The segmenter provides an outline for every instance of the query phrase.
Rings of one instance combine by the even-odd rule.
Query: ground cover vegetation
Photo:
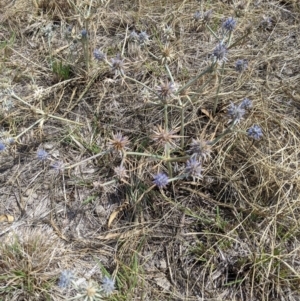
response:
[[[0,300],[282,300],[300,300],[299,164],[300,154],[300,107],[299,68],[300,4],[295,0],[246,1],[112,0],[17,0],[0,2],[0,184]]]

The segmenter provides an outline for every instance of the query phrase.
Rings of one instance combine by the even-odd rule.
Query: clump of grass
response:
[[[0,295],[6,300],[17,300],[21,299],[30,300],[39,300],[42,298],[46,300],[51,298],[51,289],[55,281],[54,271],[64,248],[62,244],[49,228],[45,227],[40,229],[27,230],[15,234],[11,233],[9,237],[1,244],[0,249],[1,258],[0,259],[0,271],[1,275],[0,280],[1,286]]]

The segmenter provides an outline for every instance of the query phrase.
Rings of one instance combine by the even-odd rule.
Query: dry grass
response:
[[[275,1],[213,1],[206,3],[194,1],[125,1],[113,0],[105,1],[18,0],[0,2],[0,52],[1,56],[0,91],[0,139],[7,147],[0,154],[0,300],[63,300],[76,296],[76,290],[63,291],[57,284],[61,271],[72,270],[77,277],[101,283],[104,275],[109,275],[116,280],[116,291],[106,300],[300,300],[299,282],[300,278],[299,188],[300,130],[299,112],[300,108],[299,67],[300,6],[296,0]],[[186,103],[184,137],[181,147],[181,110],[176,99],[168,107],[169,129],[177,129],[170,133],[164,133],[164,100],[159,105],[154,93],[148,92],[138,81],[153,90],[172,80],[161,60],[167,64],[176,83],[180,88],[210,65],[210,56],[218,42],[202,21],[194,21],[193,16],[196,11],[206,11],[213,10],[208,25],[217,33],[223,19],[232,16],[237,22],[224,70],[219,66],[199,79],[180,95],[180,101]],[[159,172],[169,173],[171,169],[174,177],[183,173],[185,162],[170,162],[134,154],[143,152],[164,157],[164,148],[153,140],[153,129],[161,140],[167,139],[178,147],[171,151],[171,157],[186,157],[192,139],[218,140],[212,147],[211,157],[203,162],[203,178],[199,180],[188,178],[174,180],[161,190],[153,186],[153,176]],[[231,102],[238,105],[245,96],[252,100],[253,108],[246,113],[243,120],[226,135],[221,135],[229,127],[227,109]],[[91,56],[95,47],[106,52],[109,62],[119,54],[123,55],[125,76],[117,76],[105,62],[98,62]],[[137,33],[144,31],[149,35],[149,43],[142,46],[127,39],[134,28]],[[253,142],[245,133],[254,123],[262,128],[264,138]],[[237,73],[234,66],[237,59],[246,59],[249,67],[244,73]],[[37,149],[44,149],[50,154],[46,161],[37,160]],[[164,30],[168,25],[173,31],[168,40]],[[84,27],[89,34],[86,40],[79,35]],[[13,223],[6,222],[7,215],[15,217]],[[214,104],[217,93],[219,101],[214,115]],[[117,169],[120,165],[126,168],[126,175]],[[61,168],[55,170],[51,166],[59,163]],[[116,152],[109,151],[111,147],[119,148]],[[9,137],[14,137],[14,143],[9,143]]]

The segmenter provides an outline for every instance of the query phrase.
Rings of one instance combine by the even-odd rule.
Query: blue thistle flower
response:
[[[41,161],[45,161],[48,157],[49,154],[43,149],[38,149],[37,152],[37,158]]]
[[[66,287],[70,286],[71,282],[74,278],[74,275],[72,271],[68,270],[63,270],[61,273],[58,283],[58,286],[62,288],[68,288]]]
[[[6,148],[5,144],[1,141],[0,142],[0,152],[5,150]]]
[[[147,31],[144,31],[140,32],[139,36],[138,34],[140,44],[148,44],[149,42],[149,35],[145,32]]]
[[[262,130],[258,125],[254,125],[250,127],[247,131],[247,133],[248,137],[253,138],[255,140],[259,140],[263,135]]]
[[[202,13],[201,15],[200,11],[196,11],[193,17],[194,17],[194,20],[199,21],[202,17]]]
[[[82,29],[81,33],[81,37],[84,39],[87,38],[87,30],[86,29]]]
[[[63,172],[64,170],[64,163],[61,161],[57,161],[53,163],[52,162],[51,166],[55,171],[58,174]]]
[[[115,282],[114,280],[109,278],[110,277],[105,276],[102,280],[102,289],[104,293],[108,296],[108,295],[112,294],[112,293],[115,289]]]
[[[193,177],[193,179],[198,178],[203,178],[202,173],[202,165],[200,161],[193,157],[192,158],[188,160],[186,164],[185,173],[189,176]]]
[[[236,26],[236,22],[237,23],[235,19],[231,17],[227,18],[222,24],[222,28],[224,31],[231,32],[235,29]]]
[[[205,139],[199,138],[201,139],[192,139],[192,141],[190,144],[190,149],[188,150],[188,154],[189,152],[193,158],[198,158],[203,161],[205,161],[211,157],[212,148],[210,144],[210,142],[203,140]]]
[[[245,109],[240,105],[236,106],[232,102],[228,108],[228,114],[230,118],[234,123],[235,124],[240,122],[243,117],[243,116],[245,113]]]
[[[106,59],[106,55],[101,51],[97,49],[96,48],[93,52],[94,58],[99,61],[104,61]]]
[[[248,67],[248,61],[244,59],[240,59],[236,61],[235,65],[235,69],[237,72],[241,73],[247,69]]]
[[[240,105],[241,108],[244,109],[248,109],[252,108],[252,101],[250,99],[246,98],[245,97]]]
[[[124,73],[124,68],[123,70],[124,64],[124,59],[121,59],[121,58],[120,54],[117,54],[116,57],[111,59],[111,64],[112,68],[111,66],[113,72],[114,72],[116,76],[119,75],[123,75]]]
[[[134,29],[133,32],[132,30],[129,36],[129,39],[132,41],[138,41],[139,40],[139,36]]]
[[[221,63],[227,61],[227,54],[228,52],[226,47],[223,43],[219,43],[215,48],[213,52],[213,55],[217,61]]]
[[[166,187],[168,183],[169,179],[167,175],[163,173],[158,173],[158,174],[154,176],[154,178],[153,182],[157,187],[162,188]]]

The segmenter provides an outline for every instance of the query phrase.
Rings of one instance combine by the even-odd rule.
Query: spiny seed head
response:
[[[119,75],[123,75],[124,73],[124,68],[123,70],[124,64],[124,59],[121,59],[121,58],[120,54],[117,54],[116,57],[111,59],[112,70],[115,74],[116,76]]]
[[[192,156],[192,158],[199,158],[199,159],[204,161],[208,160],[211,156],[212,149],[211,146],[208,141],[206,141],[201,138],[199,139],[192,139],[192,141],[190,144],[190,148],[188,151]]]
[[[99,61],[104,61],[106,60],[106,56],[101,50],[95,49],[93,52],[94,58]]]
[[[129,142],[129,138],[127,136],[123,136],[120,132],[115,133],[117,134],[112,134],[112,139],[110,139],[109,145],[116,151],[121,152],[119,151],[123,151],[127,149],[128,149]]]
[[[224,31],[231,32],[235,29],[236,26],[236,22],[237,23],[235,19],[231,17],[227,18],[222,24],[222,28]]]
[[[0,152],[5,150],[6,148],[5,144],[1,141],[0,142]]]
[[[37,152],[37,156],[40,161],[45,161],[48,157],[49,156],[48,152],[47,152],[43,149],[38,149]]]
[[[169,179],[167,175],[163,173],[158,173],[158,174],[154,176],[154,178],[153,183],[159,188],[163,188],[167,186]]]
[[[199,179],[203,178],[202,171],[203,171],[201,161],[197,160],[197,159],[193,157],[189,159],[186,164],[185,173],[189,176],[193,177],[193,179],[197,178]]]
[[[180,138],[180,136],[174,134],[177,132],[178,132],[179,128],[174,128],[176,129],[170,130],[165,129],[160,125],[156,126],[155,126],[153,130],[153,135],[152,133],[151,137],[157,144],[161,146],[165,146],[167,145],[171,147],[176,148],[177,146],[175,141],[174,140],[178,138]]]
[[[204,12],[203,16],[203,20],[207,23],[209,22],[212,17],[212,14],[213,10],[211,9],[209,10],[205,12]]]
[[[175,38],[175,35],[173,30],[171,26],[167,25],[165,25],[165,27],[164,25],[162,29],[163,31],[163,35],[166,40],[168,40],[172,38]]]
[[[61,273],[58,284],[59,287],[64,288],[68,288],[66,287],[70,286],[71,282],[74,278],[74,275],[72,271],[68,270],[63,270]]]
[[[199,21],[202,20],[206,23],[208,23],[210,20],[212,16],[212,10],[209,10],[203,13],[199,12],[201,11],[196,11],[193,17],[195,21]]]
[[[250,127],[247,131],[247,133],[248,137],[253,138],[255,140],[259,140],[263,135],[262,130],[258,125],[254,125]]]
[[[64,165],[63,161],[55,161],[55,162],[51,164],[51,166],[54,170],[57,173],[55,174],[63,173],[64,169]]]
[[[244,109],[248,109],[252,108],[252,101],[248,98],[244,98],[240,105],[241,108]]]
[[[88,282],[84,279],[79,279],[75,285],[76,288],[78,292],[78,297],[82,297],[81,301],[82,300],[91,300],[89,301],[96,300],[102,300],[101,295],[101,291],[97,284],[91,280],[88,281]]]
[[[115,167],[114,170],[116,177],[121,180],[127,178],[128,178],[128,177],[126,169],[122,166],[117,166],[119,167]]]
[[[213,56],[218,63],[222,63],[227,61],[227,54],[228,52],[226,47],[223,43],[219,43],[215,48],[213,52]]]
[[[163,64],[164,64],[171,61],[174,57],[175,55],[173,49],[170,45],[170,44],[167,43],[163,48],[161,54],[160,58]]]
[[[143,45],[149,44],[149,35],[145,32],[147,31],[143,31],[141,32],[140,32],[139,36],[138,34],[139,42],[142,46]]]
[[[267,16],[263,16],[263,20],[261,22],[261,26],[267,28],[265,29],[270,29],[272,25],[272,20],[271,18]]]
[[[115,281],[112,279],[106,276],[102,279],[102,289],[103,291],[106,295],[107,296],[111,295],[112,293],[115,289]]]
[[[129,40],[132,41],[138,42],[137,41],[139,40],[139,36],[136,32],[135,30],[132,30],[129,36]]]
[[[244,59],[240,59],[236,61],[235,65],[235,69],[237,72],[241,73],[247,69],[248,67],[248,61]]]
[[[165,101],[174,93],[176,89],[175,87],[175,83],[166,81],[165,82],[164,84],[162,81],[161,85],[156,87],[156,89],[158,93],[161,100]]]
[[[197,11],[195,12],[193,17],[195,21],[199,21],[202,17],[202,13],[201,15],[200,11]]]
[[[233,121],[235,125],[236,124],[239,123],[242,119],[245,113],[245,109],[240,105],[237,106],[232,103],[231,103],[228,108],[228,111],[227,111],[230,118],[230,121]]]

